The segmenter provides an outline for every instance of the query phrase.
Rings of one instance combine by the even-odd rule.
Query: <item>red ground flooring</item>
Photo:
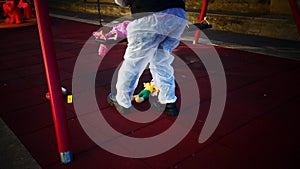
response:
[[[223,116],[215,132],[205,143],[199,144],[198,139],[209,109],[211,97],[211,88],[208,75],[202,62],[182,43],[175,52],[189,67],[197,81],[201,98],[198,117],[192,129],[180,143],[170,150],[157,156],[145,158],[129,158],[115,155],[101,148],[87,136],[80,125],[72,105],[66,103],[67,120],[72,144],[72,151],[75,158],[71,164],[60,164],[50,105],[45,96],[47,88],[37,27],[29,27],[0,30],[1,43],[0,58],[0,69],[1,117],[22,142],[43,169],[125,169],[162,169],[166,168],[189,169],[277,169],[299,168],[298,154],[299,150],[299,133],[300,73],[300,62],[293,60],[269,56],[220,47],[215,47],[224,66],[227,83],[227,99]],[[127,121],[105,102],[110,89],[110,83],[114,70],[122,60],[126,42],[116,45],[103,61],[96,78],[96,94],[100,109],[107,120],[114,128],[125,135],[137,137],[147,137],[156,135],[164,131],[173,124],[176,118],[163,115],[151,123],[139,124]],[[97,30],[98,26],[58,19],[52,19],[53,36],[62,85],[71,90],[74,65],[80,50],[93,31]],[[193,49],[205,55],[208,46],[202,45],[194,45]],[[151,79],[149,74],[146,70],[141,81]],[[218,76],[218,71],[211,75]],[[181,93],[177,91],[179,98]]]

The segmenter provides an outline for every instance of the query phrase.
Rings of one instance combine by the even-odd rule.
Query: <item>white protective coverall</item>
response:
[[[177,98],[175,94],[175,88],[174,71],[171,65],[175,57],[171,53],[179,44],[181,36],[187,23],[187,18],[185,10],[180,8],[171,8],[162,11],[150,14],[138,19],[133,20],[127,27],[127,37],[128,43],[123,62],[119,70],[116,88],[117,92],[116,97],[118,104],[126,108],[131,107],[131,98],[138,83],[139,78],[149,63],[150,71],[153,79],[159,90],[158,101],[163,104],[175,102]],[[116,3],[121,6],[125,6],[125,0],[115,0]]]

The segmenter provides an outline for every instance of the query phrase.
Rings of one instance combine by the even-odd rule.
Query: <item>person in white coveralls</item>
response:
[[[110,93],[107,100],[121,113],[125,114],[129,112],[132,105],[131,100],[138,83],[139,78],[148,65],[148,63],[153,80],[155,81],[157,87],[160,91],[158,97],[158,102],[154,102],[153,105],[156,110],[163,110],[167,115],[175,116],[179,113],[175,103],[177,98],[175,94],[175,84],[174,71],[172,65],[174,57],[171,53],[179,44],[181,36],[187,24],[187,16],[185,10],[185,2],[182,0],[115,0],[115,3],[123,7],[129,7],[135,19],[127,25],[127,40],[128,42],[123,62],[119,70],[116,86],[116,93]]]

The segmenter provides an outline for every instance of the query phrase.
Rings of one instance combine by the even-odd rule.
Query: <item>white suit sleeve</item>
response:
[[[118,4],[118,5],[123,7],[128,6],[127,2],[129,1],[127,0],[115,0],[115,3]]]

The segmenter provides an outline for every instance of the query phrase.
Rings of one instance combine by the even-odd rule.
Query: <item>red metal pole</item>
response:
[[[61,90],[60,78],[59,76],[58,67],[56,61],[56,56],[54,50],[52,38],[52,31],[50,26],[48,10],[47,1],[45,0],[34,0],[34,4],[35,8],[38,27],[44,63],[48,86],[51,99],[52,114],[55,128],[56,137],[58,145],[58,149],[60,154],[60,159],[62,163],[68,163],[72,161],[72,154],[70,151],[70,146],[69,135],[68,133],[64,105]]]
[[[198,21],[198,23],[202,23],[201,22],[204,18],[205,17],[208,3],[208,0],[204,0],[202,6],[202,7]],[[196,32],[194,36],[193,44],[196,44],[198,41],[200,33],[200,32],[199,28],[197,31],[196,29]]]
[[[296,26],[297,26],[298,33],[300,36],[300,15],[299,8],[297,4],[296,0],[289,0],[290,6],[292,10],[294,19],[295,21]]]

